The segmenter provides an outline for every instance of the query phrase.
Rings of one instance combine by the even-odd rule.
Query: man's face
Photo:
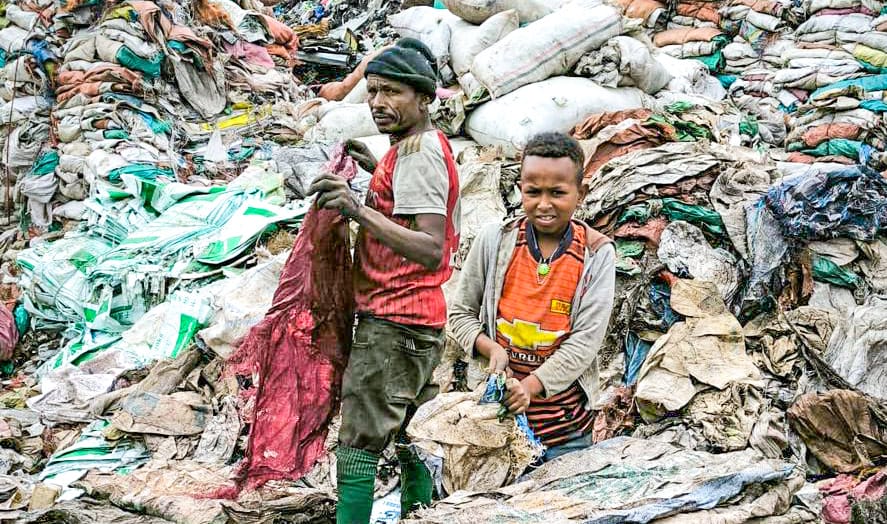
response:
[[[400,82],[372,74],[367,76],[368,103],[374,120],[380,132],[385,134],[402,135],[425,123],[427,112],[426,108],[430,97],[417,91],[412,87]]]

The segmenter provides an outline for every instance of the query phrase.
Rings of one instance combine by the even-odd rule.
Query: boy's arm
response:
[[[606,334],[614,303],[615,287],[615,250],[612,244],[606,244],[599,249],[592,260],[592,279],[580,303],[580,310],[569,336],[546,362],[534,371],[532,375],[541,383],[543,390],[540,395],[544,398],[557,394],[565,390],[583,374],[595,359]]]

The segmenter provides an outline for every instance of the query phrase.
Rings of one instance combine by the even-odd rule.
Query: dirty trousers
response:
[[[444,338],[443,329],[402,325],[371,317],[360,317],[354,338],[350,358],[343,378],[342,401],[342,423],[339,435],[339,445],[380,454],[400,430],[403,439],[403,432],[416,408],[436,395],[438,387],[430,384],[431,374],[440,361]]]

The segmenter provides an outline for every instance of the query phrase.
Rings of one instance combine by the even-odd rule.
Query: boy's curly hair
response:
[[[581,185],[583,181],[583,169],[585,161],[584,153],[580,145],[575,139],[564,133],[556,132],[545,132],[533,136],[527,143],[524,149],[522,157],[524,159],[529,156],[536,156],[546,158],[560,158],[567,157],[575,164],[576,170],[577,184]]]

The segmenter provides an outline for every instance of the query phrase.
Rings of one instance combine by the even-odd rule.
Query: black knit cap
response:
[[[373,74],[401,82],[410,86],[420,92],[435,97],[437,75],[435,58],[432,52],[421,41],[411,38],[402,38],[392,47],[386,49],[370,61],[365,70],[365,76]]]

